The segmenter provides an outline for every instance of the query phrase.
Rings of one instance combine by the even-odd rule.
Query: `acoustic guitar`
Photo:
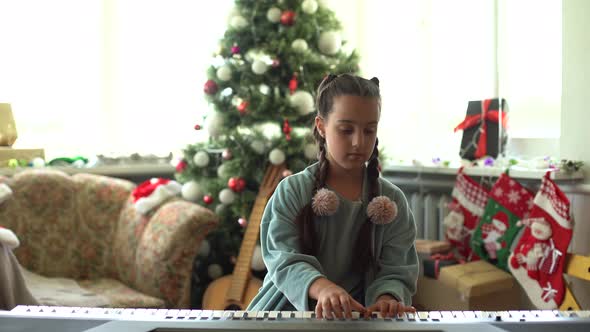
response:
[[[262,284],[261,280],[251,276],[251,268],[252,256],[257,243],[262,216],[266,205],[268,201],[282,177],[282,173],[286,169],[285,164],[277,165],[271,165],[267,169],[255,200],[242,241],[239,253],[233,273],[216,279],[209,284],[203,296],[203,309],[216,310],[244,310],[248,305],[257,293]]]

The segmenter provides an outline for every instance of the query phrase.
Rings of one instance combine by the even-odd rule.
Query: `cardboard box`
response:
[[[6,147],[0,147],[0,167],[7,167],[10,159],[25,160],[29,162],[36,157],[45,158],[44,149],[18,149]]]
[[[16,140],[18,136],[16,127],[10,104],[6,103],[0,103],[0,146],[12,146]]]
[[[522,291],[514,278],[508,273],[484,261],[477,261],[464,264],[454,265],[441,268],[438,280],[422,276],[418,278],[417,292],[413,300],[414,305],[421,310],[488,310],[492,311],[515,310],[521,309],[526,306],[522,303]]]
[[[447,241],[439,241],[431,240],[417,239],[415,242],[416,249],[419,254],[425,254],[429,256],[433,254],[441,253],[445,253],[451,250],[451,244]]]

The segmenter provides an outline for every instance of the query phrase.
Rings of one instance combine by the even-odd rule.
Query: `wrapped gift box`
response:
[[[455,128],[455,131],[459,130],[463,130],[460,152],[461,158],[471,160],[479,159],[486,156],[490,156],[495,158],[505,150],[504,148],[507,141],[506,123],[508,108],[506,100],[502,99],[501,118],[499,108],[500,102],[498,98],[492,99],[473,101],[469,101],[464,121]]]
[[[424,276],[437,279],[439,275],[442,268],[453,265],[459,264],[459,261],[452,255],[446,255],[436,254],[422,260],[423,271]]]
[[[522,304],[525,296],[515,280],[510,274],[485,261],[478,261],[444,267],[440,270],[439,279],[435,279],[422,276],[418,278],[417,292],[412,302],[422,310],[489,310],[494,311],[526,309],[526,304]]]
[[[451,249],[451,244],[447,241],[439,241],[433,240],[417,239],[415,242],[415,246],[419,257],[420,275],[424,275],[424,262],[428,259],[433,255],[438,254],[443,254],[448,253]]]

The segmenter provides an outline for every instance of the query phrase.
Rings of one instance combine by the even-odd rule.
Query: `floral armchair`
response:
[[[190,290],[193,261],[205,236],[217,223],[217,217],[213,212],[196,204],[176,198],[167,201],[147,215],[137,213],[130,195],[136,184],[125,180],[90,174],[69,175],[60,171],[48,169],[31,169],[20,172],[9,178],[0,176],[0,183],[6,183],[13,191],[12,197],[0,205],[0,225],[10,229],[19,237],[20,245],[14,251],[33,294],[41,304],[88,306],[88,303],[67,302],[68,296],[51,296],[50,288],[70,282],[72,292],[82,293],[79,298],[99,298],[103,301],[90,306],[149,308],[190,308]],[[43,296],[51,298],[45,304]]]

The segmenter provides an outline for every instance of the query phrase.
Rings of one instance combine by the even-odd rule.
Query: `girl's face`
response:
[[[327,155],[328,159],[332,165],[347,170],[353,170],[362,168],[373,152],[377,136],[377,127],[380,115],[379,104],[379,99],[374,97],[363,97],[348,95],[334,97],[332,111],[327,118],[315,117],[316,125],[321,135],[325,138],[327,147]]]

